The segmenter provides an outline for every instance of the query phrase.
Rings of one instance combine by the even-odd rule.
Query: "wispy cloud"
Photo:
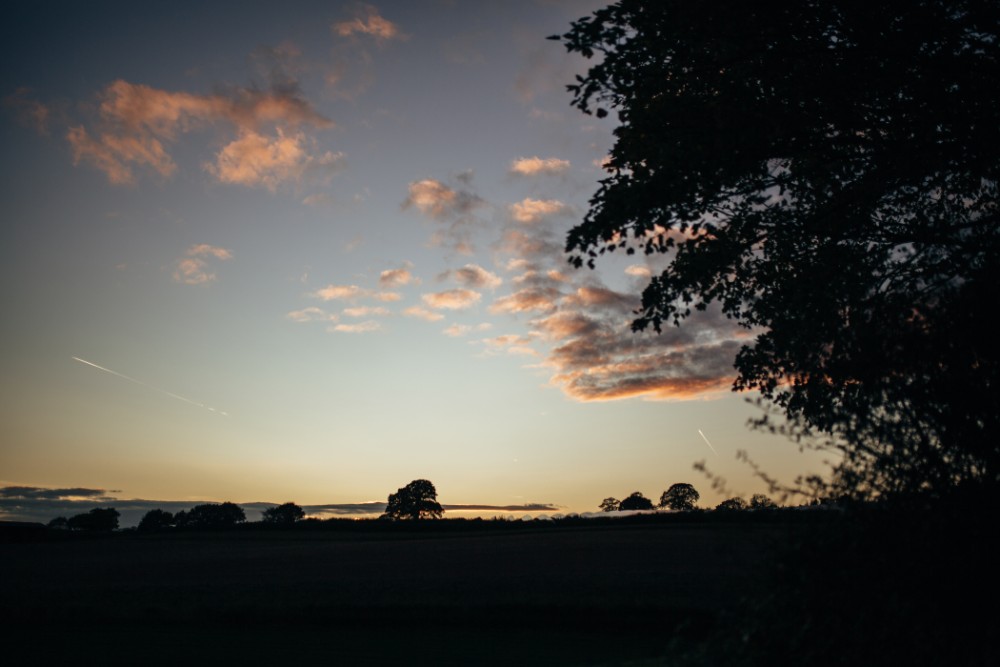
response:
[[[331,26],[333,32],[342,37],[347,37],[359,34],[372,37],[379,43],[395,39],[406,39],[396,24],[382,17],[377,8],[368,4],[360,4],[355,6],[352,12],[353,17],[348,20],[335,23]]]
[[[455,310],[460,310],[469,308],[479,302],[481,298],[481,294],[473,290],[465,289],[453,289],[434,293],[423,294],[422,299],[426,305],[434,309]]]
[[[337,321],[338,317],[334,314],[330,314],[317,307],[308,307],[303,309],[292,311],[286,314],[286,318],[299,323],[318,321]]]
[[[571,213],[570,207],[559,200],[541,200],[529,198],[525,199],[510,206],[511,216],[518,222],[526,224],[534,224],[546,217]]]
[[[341,300],[345,300],[352,301],[367,296],[371,292],[356,285],[335,285],[331,284],[317,291],[312,295],[324,301]]]
[[[556,174],[565,172],[572,166],[568,160],[556,158],[542,158],[534,156],[525,158],[520,157],[512,161],[510,168],[510,172],[515,175],[524,176],[529,176],[545,174]]]
[[[32,97],[32,91],[24,86],[2,99],[3,106],[12,110],[21,124],[31,128],[41,135],[49,135],[49,123],[51,119],[51,109],[46,105]]]
[[[528,287],[498,299],[490,306],[490,311],[496,313],[550,312],[556,309],[558,300],[562,294],[557,289],[549,287]]]
[[[443,330],[443,333],[452,337],[461,337],[473,332],[485,331],[491,329],[493,324],[486,322],[475,325],[454,324]]]
[[[321,154],[314,154],[315,143],[300,132],[288,135],[279,128],[275,136],[267,136],[251,131],[244,131],[240,137],[226,145],[217,155],[214,162],[205,163],[204,168],[222,183],[235,184],[251,187],[263,187],[273,192],[282,184],[288,182],[301,182],[313,175],[323,183],[344,167],[345,154],[328,151]]]
[[[412,306],[403,310],[403,315],[427,321],[438,321],[444,319],[444,315],[420,306]]]
[[[232,254],[230,250],[205,244],[192,245],[185,253],[185,256],[176,261],[173,276],[174,281],[185,284],[196,285],[208,283],[216,280],[217,275],[209,270],[209,259],[214,259],[224,261],[232,259]]]
[[[474,251],[471,235],[476,222],[475,213],[477,209],[486,206],[486,202],[467,187],[453,188],[435,179],[426,179],[409,183],[408,194],[402,205],[404,209],[413,208],[439,225],[431,238],[431,245],[448,247],[462,254],[470,254]],[[469,179],[461,179],[467,184]]]
[[[475,264],[468,264],[458,269],[447,271],[439,277],[443,279],[451,278],[458,284],[464,287],[479,289],[494,289],[500,286],[503,282],[502,278],[480,266]]]
[[[355,324],[338,324],[331,328],[332,331],[357,334],[374,332],[381,330],[381,324],[373,319]]]
[[[389,315],[390,311],[384,307],[372,306],[362,306],[360,307],[345,308],[342,312],[345,316],[356,318],[367,317],[383,317]]]
[[[419,284],[419,280],[414,276],[409,269],[411,267],[407,266],[403,268],[385,270],[380,273],[379,280],[379,286],[383,288],[392,288],[405,286],[412,283]]]

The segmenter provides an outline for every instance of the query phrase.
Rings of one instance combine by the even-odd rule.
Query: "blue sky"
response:
[[[734,453],[744,449],[770,473],[787,481],[802,472],[823,470],[819,457],[744,426],[758,412],[730,390],[733,355],[748,337],[713,312],[661,335],[629,333],[628,324],[644,282],[667,258],[606,257],[592,270],[571,268],[561,250],[567,230],[584,215],[613,139],[613,118],[599,120],[572,109],[565,87],[587,64],[546,38],[602,4],[591,2],[441,2],[356,3],[89,3],[32,5],[3,29],[0,290],[4,314],[0,331],[0,486],[101,490],[88,496],[185,502],[220,500],[347,504],[378,500],[415,478],[431,479],[444,503],[497,505],[542,503],[566,512],[594,510],[603,497],[641,491],[654,499],[673,482],[693,482],[709,507],[723,498],[691,464],[703,459],[739,495],[765,490]]]

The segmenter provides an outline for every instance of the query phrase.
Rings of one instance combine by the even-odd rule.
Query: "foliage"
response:
[[[47,529],[58,530],[68,530],[69,528],[68,521],[66,517],[61,516],[51,519],[46,525]]]
[[[623,510],[650,510],[654,509],[652,501],[644,496],[641,492],[637,491],[631,494],[620,502],[618,509]]]
[[[436,489],[430,481],[422,479],[413,481],[393,494],[389,495],[386,509],[382,517],[390,519],[407,519],[438,518],[442,516],[443,510],[436,500]]]
[[[160,509],[154,509],[147,512],[140,521],[137,527],[138,531],[143,532],[153,532],[163,530],[173,526],[175,521],[174,517],[170,512]]]
[[[113,508],[95,508],[86,513],[76,515],[68,519],[67,525],[70,530],[92,532],[110,532],[118,529],[119,512]]]
[[[722,501],[715,508],[716,511],[742,511],[748,509],[748,503],[740,497],[733,497]]]
[[[603,500],[599,505],[600,509],[604,512],[611,512],[620,510],[621,501],[613,497],[608,497]]]
[[[180,511],[174,516],[175,523],[178,527],[209,528],[227,528],[246,521],[245,513],[240,507],[230,502],[226,502],[219,504],[203,504],[195,506],[187,511]]]
[[[756,510],[768,510],[777,508],[777,504],[766,495],[757,493],[752,496],[749,502],[749,509]]]
[[[613,109],[620,121],[604,178],[583,221],[568,233],[567,249],[577,267],[615,249],[667,254],[669,264],[645,289],[634,331],[681,323],[697,311],[720,312],[750,331],[754,339],[737,354],[734,390],[756,390],[783,414],[791,434],[804,439],[821,432],[844,455],[838,471],[842,488],[865,487],[875,493],[921,490],[940,493],[961,480],[1000,482],[1000,360],[990,324],[1000,280],[1000,230],[997,199],[1000,154],[1000,4],[973,0],[889,0],[871,3],[825,0],[779,3],[622,0],[574,23],[560,39],[568,50],[598,61],[569,89],[579,110],[603,116]],[[765,418],[758,425],[779,429]]]
[[[288,502],[281,505],[266,509],[263,513],[262,518],[263,522],[268,523],[286,525],[290,525],[305,518],[305,512],[301,507],[292,502]]]
[[[659,503],[659,507],[675,510],[691,510],[695,509],[696,504],[700,497],[700,495],[692,485],[687,483],[675,483],[668,488],[661,496]]]

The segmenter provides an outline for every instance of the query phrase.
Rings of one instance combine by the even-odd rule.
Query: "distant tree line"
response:
[[[658,504],[654,505],[653,501],[638,491],[634,492],[622,500],[612,497],[605,498],[599,505],[600,509],[605,512],[636,510],[670,509],[677,511],[687,511],[696,509],[700,495],[692,485],[687,483],[677,483],[672,485],[661,494]],[[764,494],[754,494],[748,502],[739,497],[735,497],[724,500],[715,507],[716,511],[762,510],[776,508],[777,504]]]

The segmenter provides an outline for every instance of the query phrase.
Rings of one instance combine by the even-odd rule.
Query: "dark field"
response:
[[[134,664],[221,661],[304,664],[533,664],[544,665],[643,664],[662,655],[673,636],[698,636],[721,608],[737,600],[762,570],[772,544],[784,541],[790,528],[768,523],[628,523],[563,526],[489,527],[485,521],[470,530],[241,530],[216,533],[124,534],[95,538],[68,537],[0,545],[0,568],[4,581],[0,611],[5,647],[41,664],[87,657]]]

